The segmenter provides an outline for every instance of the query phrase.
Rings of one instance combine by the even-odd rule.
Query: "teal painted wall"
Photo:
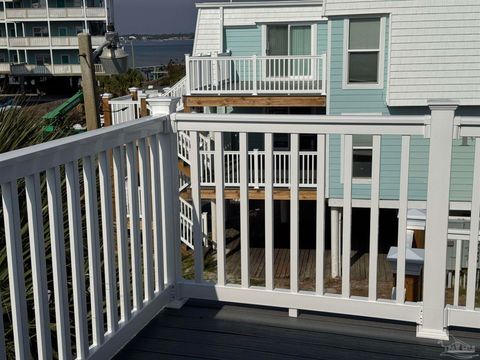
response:
[[[224,51],[228,50],[232,50],[232,56],[250,56],[255,55],[260,56],[262,47],[261,31],[260,27],[226,27],[224,30]]]
[[[333,19],[331,23],[331,56],[329,112],[332,116],[347,113],[376,113],[396,115],[421,115],[430,113],[429,108],[388,108],[386,102],[386,91],[388,84],[388,40],[385,45],[385,56],[384,89],[342,89],[343,78],[344,44],[344,19]],[[380,198],[386,200],[396,200],[399,196],[401,141],[401,136],[383,136],[381,150],[381,167]],[[453,149],[451,188],[451,201],[467,201],[471,200],[473,177],[474,145],[462,146],[461,141],[455,141]],[[419,136],[411,137],[408,196],[410,200],[426,200],[427,193],[429,146],[429,140]],[[343,184],[340,178],[341,174],[341,135],[332,135],[329,139],[330,163],[329,174],[330,198],[343,198]],[[353,198],[362,199],[370,199],[371,188],[370,184],[353,184]],[[387,22],[385,40],[389,37],[388,20]]]
[[[262,53],[262,39],[260,27],[254,26],[256,27],[228,27],[224,29],[224,51],[230,50],[232,52],[232,56],[251,56],[255,55],[260,56]],[[238,79],[249,78],[253,69],[244,62],[239,62],[234,65]]]
[[[328,43],[328,23],[326,22],[322,22],[317,24],[317,54],[320,55],[325,54],[327,53]]]

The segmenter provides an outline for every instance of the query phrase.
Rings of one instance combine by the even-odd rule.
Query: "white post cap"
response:
[[[180,97],[157,97],[153,98],[146,99],[150,108],[152,115],[169,115],[173,113],[176,113],[177,109],[177,105],[180,100]]]

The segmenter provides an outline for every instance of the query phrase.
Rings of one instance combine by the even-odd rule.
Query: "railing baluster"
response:
[[[343,211],[343,232],[342,271],[342,297],[349,298],[351,289],[350,283],[351,253],[351,234],[352,212],[352,162],[353,158],[352,135],[345,135],[344,140],[344,187],[343,199],[344,204]]]
[[[40,178],[39,173],[28,176],[25,180],[28,220],[32,274],[35,311],[36,340],[38,352],[37,355],[39,359],[50,359],[52,356],[49,309],[48,297],[47,278],[47,272],[45,260],[45,244],[43,224],[42,204]]]
[[[128,187],[128,195],[130,207],[129,212],[131,247],[131,264],[133,296],[133,310],[138,311],[142,309],[143,305],[143,296],[141,276],[142,276],[141,259],[141,252],[139,220],[138,187],[137,153],[137,147],[136,143],[129,143],[126,147],[127,161]]]
[[[152,301],[154,294],[153,259],[152,256],[152,219],[151,194],[150,171],[150,162],[149,153],[147,150],[147,141],[145,138],[138,141],[139,147],[139,162],[140,186],[142,197],[142,215],[143,213],[142,224],[143,252],[144,297],[146,301]]]
[[[70,328],[69,307],[65,251],[64,229],[63,208],[61,194],[60,173],[59,168],[51,168],[46,171],[47,191],[49,218],[49,225],[52,254],[52,271],[54,291],[54,295],[56,326],[57,348],[58,358],[62,360],[67,359],[71,357],[71,347]]]
[[[151,181],[152,191],[151,196],[153,200],[152,205],[153,233],[153,249],[155,262],[154,263],[155,285],[155,291],[160,292],[164,290],[164,258],[162,232],[161,199],[163,196],[161,192],[161,181],[160,181],[162,174],[160,170],[159,139],[158,134],[149,138],[149,145],[151,164],[152,168],[151,175]]]
[[[273,236],[274,232],[274,210],[273,187],[274,178],[273,173],[274,164],[273,149],[273,134],[268,132],[265,136],[265,281],[267,290],[274,290],[274,240]]]
[[[379,207],[380,185],[381,136],[373,136],[372,167],[371,201],[370,218],[370,236],[369,259],[369,287],[368,296],[370,301],[377,301],[377,284],[378,250],[379,218]]]
[[[103,305],[102,285],[100,259],[99,234],[97,196],[97,190],[96,173],[94,164],[94,160],[92,156],[83,157],[83,170],[85,199],[87,242],[89,270],[89,283],[91,302],[92,335],[93,341],[93,345],[97,346],[102,344],[104,340]]]
[[[116,227],[117,241],[117,250],[119,273],[119,289],[120,311],[120,320],[123,322],[129,321],[131,314],[130,281],[130,270],[128,258],[127,229],[126,197],[125,174],[126,176],[124,160],[125,159],[124,146],[114,148],[113,153],[114,184],[115,204]]]
[[[295,293],[299,291],[299,243],[299,166],[300,168],[299,159],[299,134],[291,134],[291,149],[290,172],[290,290]]]
[[[462,263],[462,255],[463,241],[461,240],[456,240],[455,243],[455,250],[456,254],[455,261],[455,269],[454,290],[454,306],[459,306],[460,284],[460,279]]]
[[[18,197],[17,181],[13,181],[1,185],[2,194],[3,210],[7,256],[8,270],[8,276],[10,291],[10,297],[12,313],[12,319],[13,333],[15,345],[15,357],[18,359],[25,359],[30,358],[29,338],[27,316],[27,306],[26,302],[24,269],[22,241],[19,219],[20,219]]]
[[[405,278],[406,256],[407,217],[408,207],[408,192],[410,145],[410,136],[402,136],[401,159],[400,186],[399,211],[398,238],[397,268],[396,291],[396,299],[397,303],[405,303]]]
[[[224,147],[223,134],[220,132],[215,132],[215,155],[214,159],[215,163],[215,167],[214,174],[215,172],[216,200],[216,223],[217,245],[217,265],[218,275],[217,282],[219,286],[224,286],[226,281],[226,274],[225,267],[226,269],[225,238],[225,233],[224,188],[225,183],[224,176],[225,173],[224,168]]]
[[[112,169],[110,159],[112,153],[101,152],[98,159],[99,163],[99,175],[101,206],[102,229],[105,281],[105,293],[107,321],[107,332],[112,333],[116,332],[118,328],[117,290],[116,269],[114,249],[113,230],[112,190],[111,173]]]
[[[192,189],[193,211],[193,233],[194,249],[195,281],[200,284],[203,280],[203,271],[204,267],[203,262],[203,238],[201,224],[201,217],[202,209],[201,211],[200,176],[201,167],[200,166],[199,146],[198,144],[199,140],[197,131],[191,131],[191,175]]]
[[[67,163],[65,167],[67,188],[67,200],[70,241],[70,247],[72,262],[72,279],[75,326],[76,352],[77,357],[82,359],[87,358],[89,351],[86,302],[85,293],[84,252],[82,231],[80,197],[79,178],[78,165],[76,161]]]
[[[476,138],[475,143],[475,155],[472,194],[471,223],[469,242],[468,272],[467,275],[467,285],[466,306],[468,310],[475,310],[476,285],[478,261],[479,239],[479,227],[480,205],[480,138]]]
[[[248,134],[243,132],[240,135],[240,181],[240,212],[241,260],[241,284],[243,288],[248,288],[250,283],[249,264],[249,205],[248,182],[249,177],[248,170]]]
[[[327,179],[326,178],[326,155],[325,157],[326,149],[326,136],[319,134],[317,137],[317,192],[316,217],[316,293],[320,295],[324,295],[324,263],[325,241],[325,200],[326,196],[325,187]]]

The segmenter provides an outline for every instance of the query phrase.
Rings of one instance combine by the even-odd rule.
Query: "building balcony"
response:
[[[215,56],[186,56],[186,97],[206,96],[217,97],[227,96],[240,97],[251,96],[252,98],[246,100],[242,98],[242,106],[258,106],[274,102],[276,106],[297,106],[295,101],[304,101],[304,106],[320,106],[313,98],[317,96],[324,107],[324,99],[326,92],[326,55],[312,56]],[[210,106],[200,100],[189,99],[185,107],[196,106]],[[233,106],[238,104],[234,101],[225,104]],[[305,96],[310,98],[305,101]],[[271,99],[277,97],[275,101]],[[288,96],[288,99],[282,98]]]
[[[11,69],[11,65],[8,63],[0,63],[0,73],[5,74],[6,74],[10,73]]]
[[[78,47],[78,38],[65,36],[64,37],[58,36],[53,36],[51,37],[10,37],[8,43],[11,48],[50,48],[50,38],[51,40],[51,47]],[[92,46],[95,47],[102,45],[105,41],[105,38],[102,36],[92,36]]]
[[[81,19],[85,18],[90,19],[104,19],[106,16],[106,9],[103,7],[93,7],[84,9],[80,7],[73,7],[71,8],[49,8],[48,10],[45,8],[21,8],[7,9],[0,15],[0,19],[17,20],[25,20],[40,19],[45,20],[48,18],[57,20],[60,19]]]
[[[384,320],[374,335],[364,336],[373,327],[362,318],[363,327],[354,331],[355,350],[363,351],[380,337],[382,352],[369,348],[373,355],[386,354],[402,340],[399,358],[412,349],[406,345],[416,328],[418,337],[447,340],[449,327],[480,329],[480,312],[477,286],[480,202],[477,191],[467,202],[471,213],[472,228],[449,240],[448,233],[452,148],[457,137],[475,138],[475,158],[470,165],[477,176],[480,168],[480,117],[456,117],[453,103],[434,103],[430,116],[355,116],[216,114],[172,114],[175,105],[170,98],[148,99],[152,116],[11,152],[0,155],[1,213],[0,237],[4,244],[3,314],[0,318],[0,329],[10,335],[0,337],[0,350],[5,353],[7,341],[10,356],[18,359],[45,358],[111,359],[143,329],[135,348],[140,354],[127,354],[132,358],[147,354],[152,358],[180,354],[194,358],[206,357],[205,344],[217,343],[208,356],[226,358],[246,356],[231,344],[237,341],[252,358],[284,356],[287,348],[280,353],[274,339],[282,338],[287,344],[295,333],[296,350],[290,349],[293,358],[306,349],[305,357],[320,358],[327,346],[317,347],[312,322],[300,333],[284,330],[302,322],[277,319],[278,312],[270,311],[270,338],[252,343],[266,323],[259,310],[248,310],[247,305],[288,309],[291,317],[297,317],[299,311],[331,313],[344,324],[340,326],[326,320],[324,327],[336,326],[327,339],[340,357],[356,357],[344,354],[346,337],[338,335],[352,327],[353,317]],[[409,166],[416,154],[411,153],[411,143],[420,138],[428,140],[428,199],[423,203],[427,225],[421,274],[413,275],[409,256],[413,251],[407,237],[407,209],[418,204],[409,195],[409,174],[418,170]],[[333,278],[325,269],[328,265],[327,219],[328,139],[335,134],[343,136],[343,196],[341,274]],[[395,264],[381,261],[383,225],[380,210],[381,166],[386,160],[381,142],[398,138],[399,161],[394,162],[399,178],[398,219],[393,230],[396,240]],[[178,157],[178,132],[188,132],[190,140],[192,249],[185,252],[181,244]],[[301,157],[299,137],[312,134],[316,138],[314,226],[302,239],[302,222],[307,215],[300,212]],[[215,215],[215,247],[206,250],[201,221],[205,204],[201,190],[201,132],[211,132],[215,146],[211,160]],[[355,204],[352,197],[353,136],[373,136],[372,184],[367,202]],[[225,139],[233,132],[239,134],[239,160],[239,184],[234,218],[240,229],[233,237],[227,234],[226,185]],[[188,298],[243,304],[234,314],[236,323],[213,324],[212,317],[221,320],[225,313],[211,308],[209,315],[194,319],[195,308],[183,320],[168,316],[167,307],[181,307]],[[276,206],[274,134],[282,134],[290,139],[290,159],[285,169],[289,173],[288,210],[277,216]],[[263,192],[253,205],[249,184],[249,133],[264,136]],[[363,283],[353,276],[359,257],[352,245],[357,234],[353,231],[354,207],[369,209],[369,222],[362,227],[369,233],[369,257],[362,256]],[[461,269],[462,261],[455,261],[455,291],[446,288],[447,245],[451,239],[461,249],[468,242],[467,269]],[[276,249],[275,224],[288,221],[288,243],[285,249]],[[389,267],[388,292],[379,291],[383,285],[377,276]],[[409,299],[412,276],[417,276],[420,297]],[[403,332],[384,340],[385,323]],[[229,262],[235,257],[240,281],[231,277]],[[302,242],[313,238],[313,251],[303,251]],[[472,189],[480,190],[480,176],[473,177]],[[289,274],[281,284],[275,280],[278,272]],[[252,281],[252,275],[261,272],[264,281]],[[465,285],[459,279],[461,272],[469,274]],[[265,215],[253,216],[261,205]],[[227,247],[233,242],[238,243],[234,251]],[[271,349],[259,352],[260,344]],[[160,321],[151,321],[161,312]]]
[[[10,67],[11,74],[15,76],[58,76],[81,76],[81,69],[79,64],[48,64],[44,65],[26,64],[11,64]],[[103,66],[100,64],[95,64],[95,72],[98,74],[104,74]]]

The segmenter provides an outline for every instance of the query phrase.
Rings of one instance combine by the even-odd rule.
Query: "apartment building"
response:
[[[44,80],[52,76],[61,77],[69,77],[72,83],[80,74],[77,33],[86,31],[92,34],[92,47],[97,47],[103,42],[106,25],[113,20],[113,1],[107,0],[5,0],[0,3],[0,73],[14,83],[20,80],[32,82]],[[102,72],[99,65],[97,71]]]

